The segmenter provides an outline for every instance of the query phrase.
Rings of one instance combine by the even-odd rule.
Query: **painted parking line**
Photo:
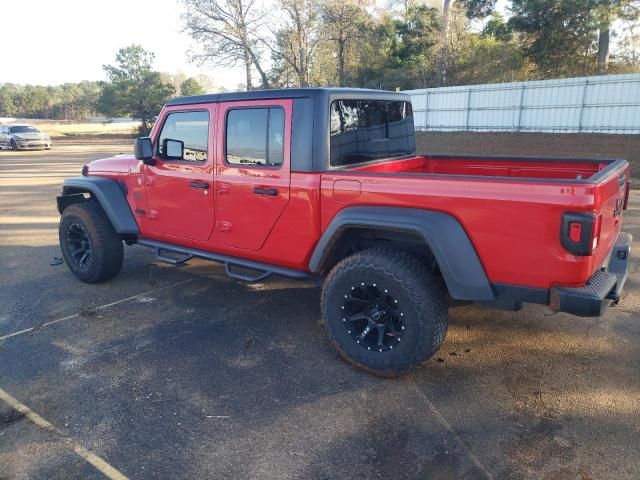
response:
[[[66,435],[52,424],[41,416],[0,388],[0,399],[14,409],[22,414],[40,428],[53,433],[60,437],[66,446],[71,449],[78,455],[93,466],[104,475],[111,480],[127,480],[127,477],[114,467],[109,464],[102,458],[86,449]]]
[[[137,294],[129,297],[96,307],[96,310],[101,310],[141,297],[160,291],[182,285],[192,281],[194,279],[188,279],[176,283]],[[79,317],[81,313],[76,313],[48,322],[25,329],[14,332],[0,337],[0,342],[13,337],[34,331],[35,330],[71,319]]]
[[[494,480],[494,478],[485,466],[479,459],[471,447],[466,444],[466,443],[457,432],[440,412],[426,395],[414,381],[411,381],[414,390],[423,400],[431,412],[436,418],[445,428],[448,431],[452,434],[459,446],[466,454],[476,468],[482,472],[486,479],[490,480]]]

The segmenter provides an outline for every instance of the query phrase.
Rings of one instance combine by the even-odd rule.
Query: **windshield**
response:
[[[411,104],[404,101],[370,100],[338,100],[331,103],[330,134],[330,160],[331,166],[345,166],[385,158],[411,155],[415,155],[415,138]]]
[[[39,133],[39,130],[34,127],[30,126],[13,126],[11,127],[10,128],[10,133],[14,134],[15,133]]]

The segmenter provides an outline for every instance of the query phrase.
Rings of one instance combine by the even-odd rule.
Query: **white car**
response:
[[[14,150],[39,149],[50,149],[52,145],[49,135],[39,130],[32,125],[22,124],[13,124],[15,125],[4,126],[3,128],[8,129],[9,143],[10,147]]]

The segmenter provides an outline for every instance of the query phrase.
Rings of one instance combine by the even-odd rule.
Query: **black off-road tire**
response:
[[[446,287],[441,277],[431,272],[425,262],[406,252],[384,248],[373,248],[356,253],[344,259],[333,268],[327,277],[322,288],[321,305],[323,321],[333,344],[344,359],[355,366],[373,375],[385,377],[401,376],[427,360],[439,349],[445,338],[448,324],[448,308]],[[384,302],[398,306],[392,318],[401,318],[402,325],[399,329],[397,322],[393,328],[398,331],[379,335],[390,344],[378,351],[378,345],[370,340],[368,347],[351,333],[344,307],[351,309],[350,298],[360,289],[368,289],[357,296],[368,297],[372,288],[374,299],[379,292],[385,298]],[[377,336],[377,332],[367,334]]]
[[[104,212],[98,203],[93,200],[68,206],[63,212],[59,227],[59,242],[65,262],[74,275],[83,282],[90,283],[96,283],[109,280],[119,273],[123,262],[123,243]],[[74,236],[85,235],[90,254],[83,264],[71,251],[75,245],[68,240]]]

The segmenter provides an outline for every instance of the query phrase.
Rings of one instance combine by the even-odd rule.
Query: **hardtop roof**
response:
[[[390,100],[388,99],[410,101],[410,96],[404,93],[381,90],[354,88],[314,88],[294,88],[257,90],[242,92],[235,92],[179,97],[170,100],[165,104],[169,106],[234,101],[289,98],[317,97],[332,98],[340,97],[349,98]]]

